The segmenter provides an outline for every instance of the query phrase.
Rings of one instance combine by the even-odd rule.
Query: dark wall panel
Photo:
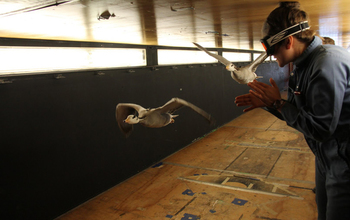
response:
[[[0,85],[0,132],[1,136],[0,155],[0,189],[1,215],[5,219],[51,219],[60,215],[148,167],[189,144],[197,138],[228,122],[241,114],[243,109],[234,105],[235,96],[246,93],[249,88],[245,85],[240,85],[231,79],[230,74],[221,66],[206,66],[195,65],[192,67],[180,66],[176,69],[160,66],[158,71],[147,68],[136,69],[131,73],[126,70],[106,70],[102,76],[92,72],[66,73],[64,79],[55,79],[53,75],[45,75],[13,78],[13,83]],[[173,97],[179,97],[191,102],[209,112],[217,121],[216,126],[211,126],[200,116],[188,109],[184,108],[178,111],[179,117],[175,119],[175,123],[160,129],[153,129],[135,125],[134,131],[128,139],[123,138],[115,120],[115,106],[121,102],[130,102],[139,104],[145,107],[157,107],[162,105]],[[275,67],[277,63],[264,63],[258,69],[258,74],[273,71],[272,76],[278,77],[278,72],[285,71]]]

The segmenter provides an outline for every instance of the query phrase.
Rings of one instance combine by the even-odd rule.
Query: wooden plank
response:
[[[278,160],[270,174],[270,176],[285,178],[310,181],[315,181],[315,158],[313,154],[309,153],[298,152],[288,151],[284,151]],[[288,166],[285,165],[288,164]]]
[[[254,111],[250,111],[244,114],[230,122],[225,125],[228,126],[232,126],[248,128],[268,129],[276,120],[279,120],[277,118],[273,116],[268,112],[262,109],[255,109]]]
[[[231,176],[219,175],[201,175],[199,176],[195,176],[179,177],[179,179],[200,184],[207,185],[215,187],[235,190],[260,194],[262,194],[283,197],[289,197],[297,199],[304,199],[291,191],[290,192],[289,185],[271,182],[269,181],[265,181],[261,179],[235,175]]]
[[[172,155],[163,161],[168,162],[186,165],[202,167],[217,169],[224,169],[231,164],[231,162],[237,158],[244,150],[240,147],[230,145],[225,145],[225,139],[233,133],[237,131],[237,128],[226,127],[222,127],[218,131],[211,134],[190,145],[191,147],[185,148],[173,155]]]
[[[149,168],[147,172],[143,172],[122,184],[116,186],[104,193],[63,216],[57,219],[122,219],[174,219],[178,220],[187,219],[227,219],[259,219],[263,218],[268,219],[316,219],[315,214],[314,196],[311,190],[307,190],[296,188],[292,189],[293,193],[303,196],[303,200],[298,200],[294,199],[234,190],[227,188],[219,188],[202,184],[179,180],[177,174],[195,176],[201,170],[173,166],[171,165],[165,165],[159,168]],[[299,211],[289,212],[290,209]],[[208,174],[215,175],[215,171]],[[216,173],[217,176],[221,174]]]
[[[285,121],[281,120],[280,121],[279,119],[275,121],[269,128],[269,130],[280,130],[293,132],[297,132],[298,131],[293,128],[287,125]]]
[[[233,133],[225,139],[225,146],[230,145],[246,147],[266,147],[284,150],[294,150],[307,152],[311,152],[305,140],[303,135],[299,132],[294,130],[293,131],[279,130],[265,130],[250,128],[239,128],[239,131]]]
[[[226,170],[239,171],[237,172],[248,173],[253,174],[268,175],[271,170],[278,159],[282,151],[278,150],[271,149],[255,148],[247,148],[245,152],[238,157]]]

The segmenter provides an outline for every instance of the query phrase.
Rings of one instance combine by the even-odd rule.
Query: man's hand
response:
[[[254,89],[249,91],[250,93],[251,94],[262,101],[265,105],[266,106],[271,107],[276,100],[280,100],[281,98],[280,92],[278,87],[274,80],[271,77],[270,80],[271,86],[268,85],[264,83],[254,80],[253,82],[249,83],[248,82],[248,86]]]
[[[238,96],[235,98],[235,102],[237,106],[250,106],[250,107],[243,110],[243,112],[247,112],[256,108],[260,107],[264,107],[266,106],[265,103],[260,100],[260,99],[253,95],[249,93],[247,94],[243,94],[245,95]]]

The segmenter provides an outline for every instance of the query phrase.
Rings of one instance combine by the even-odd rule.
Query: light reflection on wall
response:
[[[223,52],[223,57],[224,57],[228,60],[232,62],[250,62],[251,60],[251,55],[250,53],[234,52]]]
[[[143,49],[102,48],[51,48],[29,47],[0,47],[0,58],[1,62],[0,69],[0,75],[32,73],[57,71],[78,70],[84,69],[107,68],[119,67],[138,66],[146,66],[145,50]]]
[[[51,16],[47,11],[43,10],[38,12],[28,13],[22,13],[11,16],[2,17],[1,19],[0,28],[1,36],[4,37],[16,35],[17,37],[26,38],[24,37],[33,38],[43,38],[48,37],[57,39],[61,37],[71,39],[82,39],[86,37],[85,27],[80,22],[74,21],[68,17],[63,17],[58,20],[56,16]],[[55,9],[59,11],[59,8]]]
[[[22,7],[23,9],[23,5],[22,4],[18,2],[13,2],[8,1],[4,2],[0,2],[0,14],[6,13],[12,11],[17,10]]]
[[[261,54],[262,53],[254,53],[253,56],[253,60],[257,59]]]
[[[219,62],[214,58],[201,51],[182,50],[178,50],[158,49],[158,65],[184,64],[207,63],[214,63]],[[226,52],[224,51],[222,56],[228,60],[232,62],[251,62],[251,53],[247,52]],[[261,55],[261,53],[254,53],[254,59]],[[213,53],[218,54],[218,51],[210,51]]]
[[[161,65],[180,64],[184,64],[205,63],[214,63],[218,62],[216,59],[208,55],[202,51],[180,50],[175,50],[159,49],[158,52],[158,64]],[[213,51],[210,52],[218,54],[216,53],[218,52]]]
[[[341,46],[342,38],[342,36],[340,32],[338,31],[342,29],[339,26],[339,18],[336,16],[332,17],[321,17],[319,20],[319,32],[320,36],[324,37],[328,37],[332,38],[335,42],[336,45]]]

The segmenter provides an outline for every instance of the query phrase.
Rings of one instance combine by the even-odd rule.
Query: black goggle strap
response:
[[[261,41],[266,51],[272,47],[274,45],[290,36],[306,30],[310,28],[308,21],[303,21],[284,30],[271,37],[262,39]]]

